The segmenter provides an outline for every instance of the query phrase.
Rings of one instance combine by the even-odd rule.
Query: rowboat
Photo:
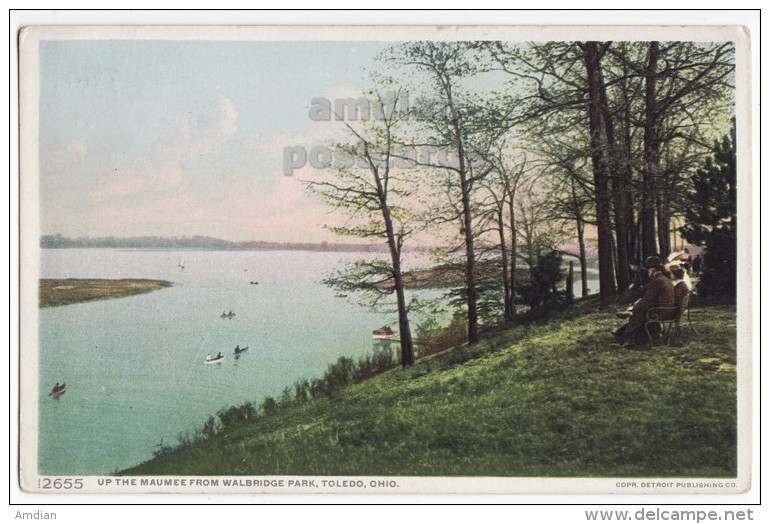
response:
[[[372,332],[372,339],[391,339],[394,335],[394,333],[390,326],[384,326],[377,329]]]
[[[224,360],[225,356],[221,353],[220,353],[214,357],[207,355],[205,361],[206,364],[213,364],[218,363]]]
[[[60,385],[57,383],[49,394],[48,396],[53,397],[51,398],[56,398],[62,395],[66,392],[66,384],[62,384]]]

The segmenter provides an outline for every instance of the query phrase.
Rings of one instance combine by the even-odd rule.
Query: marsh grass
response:
[[[39,307],[49,307],[122,297],[145,293],[171,286],[171,282],[159,280],[141,279],[39,279]]]
[[[733,477],[736,473],[736,333],[735,306],[720,305],[704,307],[691,312],[699,334],[687,331],[671,345],[629,350],[613,346],[609,333],[619,321],[589,302],[545,324],[491,329],[481,343],[432,357],[410,368],[383,373],[361,381],[351,379],[331,394],[299,401],[278,402],[277,410],[254,417],[234,417],[238,423],[157,455],[154,459],[122,474],[291,475],[548,476],[606,477],[640,476],[663,477]]]

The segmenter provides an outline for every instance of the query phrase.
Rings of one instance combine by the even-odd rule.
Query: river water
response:
[[[158,443],[175,444],[178,434],[191,431],[222,408],[250,401],[258,405],[267,396],[277,397],[297,380],[317,378],[341,356],[359,357],[374,350],[370,331],[385,324],[397,325],[397,315],[377,313],[335,293],[320,281],[349,262],[371,254],[288,251],[168,251],[101,249],[42,249],[41,278],[146,278],[172,281],[172,287],[136,296],[39,309],[38,465],[41,475],[106,475],[149,459]],[[68,391],[57,400],[46,396],[55,382],[66,382]],[[205,364],[205,357],[221,352],[227,356],[220,364]],[[236,345],[250,348],[236,359],[232,353]],[[236,312],[233,318],[220,318],[224,310]],[[415,255],[406,264],[422,265]],[[412,317],[413,331],[420,319]]]
[[[327,366],[341,356],[358,356],[373,351],[371,331],[385,324],[397,325],[396,315],[378,314],[347,299],[338,297],[320,281],[346,261],[365,254],[286,251],[173,252],[106,249],[43,250],[41,269],[42,278],[149,278],[173,281],[173,287],[130,297],[39,309],[39,473],[49,475],[104,475],[149,459],[159,442],[174,443],[179,434],[201,425],[208,417],[224,407],[249,401],[259,404],[268,395],[275,397],[298,379],[321,377]],[[46,397],[55,382],[67,382],[67,391],[59,400]],[[227,356],[221,364],[204,364],[205,355],[221,352]],[[250,347],[237,359],[232,355],[235,345]],[[220,318],[224,310],[236,312],[233,318]]]

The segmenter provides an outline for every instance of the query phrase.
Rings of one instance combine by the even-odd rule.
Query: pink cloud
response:
[[[48,155],[48,159],[44,164],[40,172],[45,175],[52,174],[61,174],[73,166],[81,162],[87,156],[87,148],[83,143],[76,139],[72,139],[67,142],[58,146]]]
[[[135,193],[167,190],[181,186],[184,180],[182,166],[178,160],[151,158],[143,159],[122,168],[118,168],[110,175],[108,180],[100,184],[88,193],[89,197],[99,200],[127,196]]]

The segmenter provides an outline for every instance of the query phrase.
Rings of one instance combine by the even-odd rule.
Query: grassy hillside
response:
[[[729,477],[736,474],[736,372],[735,307],[713,306],[692,310],[699,334],[686,331],[682,342],[634,351],[613,346],[609,331],[620,323],[610,313],[593,311],[575,318],[555,320],[543,325],[498,330],[471,348],[461,348],[418,364],[405,371],[393,371],[342,389],[328,398],[318,398],[302,404],[290,404],[174,450],[166,449],[154,459],[122,474],[227,474],[256,475],[267,474],[471,476],[674,476]]]

